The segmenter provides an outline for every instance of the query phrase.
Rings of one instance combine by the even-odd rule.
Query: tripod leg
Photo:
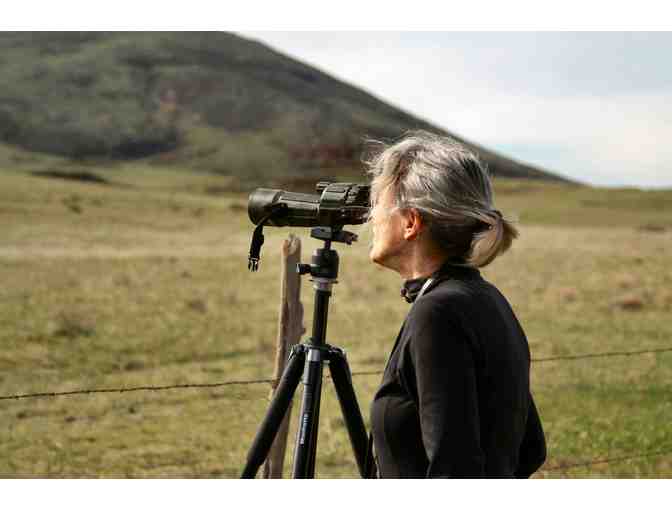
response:
[[[281,423],[287,411],[300,380],[305,358],[305,352],[300,349],[295,349],[290,356],[274,397],[249,451],[246,465],[240,478],[254,478],[262,464],[266,459]]]
[[[310,456],[307,468],[308,478],[315,478],[315,469],[317,445],[317,441],[319,432],[319,419],[321,403],[321,392],[316,394],[317,401],[314,408],[316,408],[312,435],[311,434],[310,452]]]
[[[314,475],[310,470],[311,460],[315,454],[316,446],[316,433],[318,425],[318,418],[322,379],[324,352],[320,349],[309,348],[309,352],[306,358],[303,381],[304,389],[294,454],[293,478],[308,478]]]
[[[344,353],[339,350],[333,350],[331,353],[329,366],[341,409],[344,418],[361,477],[365,479],[368,475],[365,468],[368,442],[365,425],[361,413],[356,397],[352,382],[350,370]]]

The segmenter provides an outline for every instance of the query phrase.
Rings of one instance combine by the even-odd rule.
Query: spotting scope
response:
[[[350,183],[339,183],[319,182],[316,186],[317,194],[297,193],[276,189],[258,188],[250,194],[248,204],[248,214],[252,222],[256,225],[269,214],[275,211],[265,222],[266,225],[280,227],[286,226],[307,227],[319,226],[328,227],[341,227],[347,224],[361,224],[367,221],[369,209],[369,185]]]
[[[341,183],[319,182],[316,186],[316,194],[297,193],[278,189],[258,188],[250,194],[248,202],[248,214],[250,219],[256,226],[251,244],[248,267],[252,271],[256,271],[258,267],[261,247],[264,241],[262,230],[265,225],[279,227],[287,226],[294,227],[323,227],[335,231],[340,231],[344,225],[362,224],[368,220],[370,208],[370,185],[351,183]],[[350,240],[357,239],[354,234],[340,238]]]

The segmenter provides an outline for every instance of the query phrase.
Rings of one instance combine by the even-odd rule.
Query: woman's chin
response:
[[[372,248],[369,253],[369,257],[370,261],[376,264],[383,265],[383,261],[384,257],[380,256],[382,255],[379,251],[374,248]]]

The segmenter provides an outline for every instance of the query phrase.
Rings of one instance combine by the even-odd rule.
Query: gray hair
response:
[[[392,186],[395,208],[417,210],[428,227],[431,238],[448,256],[469,267],[483,267],[507,250],[518,235],[518,230],[493,207],[493,193],[488,171],[475,154],[453,139],[423,131],[411,131],[393,145],[372,141],[373,150],[365,161],[372,179],[371,186],[371,206],[375,206],[381,193]]]

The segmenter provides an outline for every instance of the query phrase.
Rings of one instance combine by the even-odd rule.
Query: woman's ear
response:
[[[403,234],[405,240],[410,241],[415,240],[420,233],[424,225],[419,210],[410,208],[404,211],[403,214],[404,221],[403,228],[404,226]]]

